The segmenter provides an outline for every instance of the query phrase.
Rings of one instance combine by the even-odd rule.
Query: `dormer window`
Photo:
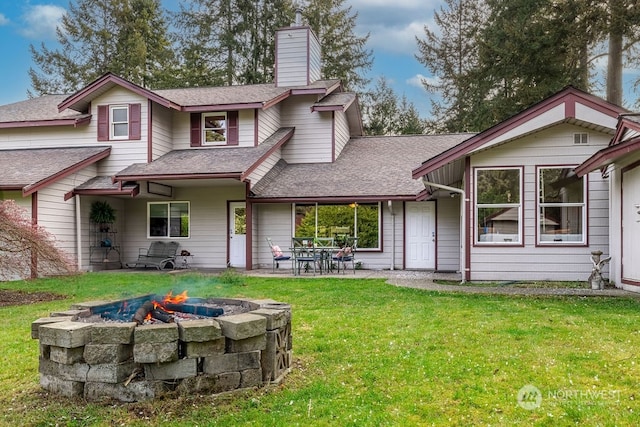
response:
[[[190,142],[192,147],[211,146],[230,146],[238,145],[238,111],[228,111],[226,112],[218,112],[196,113],[191,113],[191,133]]]
[[[227,141],[227,113],[207,113],[202,116],[203,126],[203,138],[202,136],[203,145],[226,145]]]
[[[117,104],[115,105],[99,105],[97,108],[98,112],[97,131],[97,141],[123,140],[141,140],[141,104]]]

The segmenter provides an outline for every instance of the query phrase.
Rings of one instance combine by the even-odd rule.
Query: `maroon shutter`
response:
[[[141,140],[141,104],[129,104],[129,140]]]
[[[238,111],[228,111],[227,114],[227,145],[239,145],[238,120]]]
[[[202,135],[201,126],[201,113],[191,113],[190,139],[191,147],[197,147],[201,146],[201,133]]]
[[[99,105],[98,108],[97,134],[97,141],[109,141],[109,130],[108,109],[108,105]]]

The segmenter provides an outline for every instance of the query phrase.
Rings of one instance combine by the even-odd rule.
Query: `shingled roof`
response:
[[[36,191],[41,187],[73,173],[110,155],[111,147],[105,146],[86,147],[48,148],[28,149],[0,150],[0,168],[2,179],[0,189],[22,190],[25,196]]]
[[[353,138],[348,143],[337,160],[333,163],[286,164],[283,161],[252,189],[256,201],[267,201],[277,199],[278,201],[333,200],[341,198],[352,200],[379,200],[391,199],[416,200],[425,189],[420,180],[412,179],[411,171],[424,160],[456,145],[468,138],[471,134],[450,134],[442,135],[386,136]]]
[[[131,165],[115,175],[115,180],[122,181],[157,179],[204,178],[239,178],[273,150],[288,140],[293,134],[294,128],[281,128],[259,145],[255,147],[222,147],[195,149],[174,150],[162,156],[150,163],[140,163]]]
[[[68,96],[66,95],[45,95],[40,97],[14,103],[0,106],[0,127],[8,127],[7,125],[14,123],[34,122],[45,121],[58,121],[71,119],[76,121],[91,117],[87,114],[82,114],[75,110],[69,109],[59,112],[57,106],[61,102]]]

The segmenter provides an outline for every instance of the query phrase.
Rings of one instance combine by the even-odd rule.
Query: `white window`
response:
[[[538,204],[538,244],[585,244],[586,229],[586,187],[584,178],[578,178],[571,168],[556,167],[552,168],[538,168],[539,193]]]
[[[126,105],[115,105],[109,107],[110,115],[110,139],[128,139],[129,135],[129,107]]]
[[[187,239],[190,235],[190,202],[148,202],[148,237],[156,237],[177,238],[182,237]]]
[[[584,144],[588,144],[589,138],[588,139],[589,134],[587,133],[575,133],[574,136],[574,144],[579,145]]]
[[[227,114],[223,112],[221,113],[207,113],[203,114],[203,124],[202,128],[203,132],[202,140],[204,145],[225,145],[227,142]]]
[[[477,168],[475,172],[475,198],[476,204],[475,208],[476,224],[476,244],[519,244],[522,240],[521,236],[522,212],[522,168],[505,168],[499,169]]]

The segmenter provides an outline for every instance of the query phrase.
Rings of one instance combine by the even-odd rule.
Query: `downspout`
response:
[[[82,244],[81,213],[81,209],[80,196],[76,194],[75,197],[75,211],[76,227],[77,265],[78,271],[81,271],[82,265]]]
[[[428,186],[460,194],[460,210],[461,214],[460,221],[460,270],[462,283],[465,283],[465,260],[465,253],[466,231],[465,225],[466,223],[466,214],[465,205],[466,197],[465,190],[440,184],[427,181],[426,176],[422,176],[422,181],[426,189]]]
[[[390,270],[393,271],[394,269],[395,260],[396,242],[395,218],[396,214],[393,210],[392,202],[390,199],[388,202],[388,209],[391,216],[392,241],[391,259]]]

